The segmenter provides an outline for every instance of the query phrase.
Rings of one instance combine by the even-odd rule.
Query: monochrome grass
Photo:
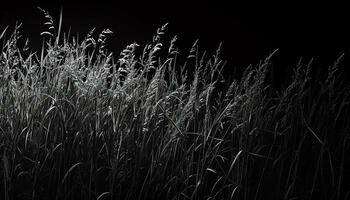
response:
[[[220,59],[220,47],[213,56],[201,51],[197,40],[182,63],[176,46],[177,36],[168,43],[162,40],[166,30],[167,24],[159,28],[150,43],[142,47],[135,43],[129,45],[116,57],[106,49],[107,37],[113,32],[107,28],[95,37],[95,29],[80,39],[61,32],[62,13],[58,28],[49,13],[42,9],[49,29],[42,33],[44,40],[41,52],[32,52],[27,42],[23,42],[18,23],[11,34],[9,28],[1,27],[0,83],[0,154],[1,199],[15,199],[232,199],[347,199],[350,195],[348,165],[350,120],[349,98],[349,86],[343,80],[341,74],[341,58],[332,65],[324,76],[313,77],[310,72],[316,69],[311,62],[305,64],[302,60],[295,68],[287,87],[277,90],[269,79],[271,71],[271,55],[256,66],[249,66],[238,79],[229,78],[223,73],[226,63]]]

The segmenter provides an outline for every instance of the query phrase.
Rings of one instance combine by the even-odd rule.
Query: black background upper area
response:
[[[276,63],[284,65],[295,65],[301,56],[306,60],[313,57],[315,61],[327,66],[331,64],[340,54],[348,52],[349,22],[349,17],[345,9],[345,5],[339,3],[327,4],[313,4],[308,5],[296,2],[292,3],[285,2],[277,4],[273,3],[263,3],[247,2],[243,5],[236,3],[213,1],[209,3],[194,1],[167,1],[159,2],[145,1],[141,3],[136,1],[127,2],[98,0],[93,2],[52,1],[44,3],[37,1],[13,1],[1,4],[0,13],[0,27],[1,31],[8,25],[13,28],[16,21],[23,22],[22,31],[23,35],[29,38],[33,47],[40,49],[42,40],[40,33],[45,30],[43,14],[38,10],[37,6],[44,8],[54,17],[57,24],[59,17],[60,9],[63,8],[63,31],[67,32],[71,28],[71,35],[79,34],[84,36],[95,26],[97,32],[108,27],[115,33],[109,38],[109,50],[119,53],[127,44],[135,41],[140,44],[144,44],[150,42],[157,28],[169,21],[167,34],[169,38],[178,34],[178,45],[183,53],[187,53],[195,40],[198,38],[201,49],[213,54],[219,43],[223,42],[222,56],[230,65],[245,67],[249,64],[256,64],[278,48],[278,52],[274,58]],[[344,62],[348,62],[350,56],[346,54]]]

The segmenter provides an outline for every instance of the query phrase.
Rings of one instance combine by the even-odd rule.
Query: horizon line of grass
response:
[[[350,114],[349,110],[350,88],[340,77],[339,66],[342,56],[329,67],[326,77],[311,77],[312,62],[304,64],[301,60],[295,68],[290,82],[287,87],[276,90],[271,83],[271,58],[274,52],[257,66],[249,66],[239,79],[227,80],[223,71],[226,63],[220,59],[220,48],[211,56],[200,52],[197,41],[192,47],[184,63],[179,63],[175,37],[171,40],[168,50],[164,48],[162,37],[165,33],[167,23],[158,29],[150,44],[145,45],[140,55],[135,50],[141,47],[135,43],[128,45],[117,59],[105,49],[106,37],[112,32],[105,28],[97,38],[93,38],[93,30],[82,40],[62,36],[60,28],[56,29],[49,13],[43,10],[49,29],[45,34],[49,38],[38,55],[29,51],[29,47],[19,47],[20,32],[18,24],[9,39],[0,38],[3,42],[0,58],[0,192],[4,200],[15,199],[223,199],[346,199],[350,196],[347,156],[349,150]]]

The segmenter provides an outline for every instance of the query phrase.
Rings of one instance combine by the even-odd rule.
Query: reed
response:
[[[13,199],[214,199],[346,199],[350,195],[347,156],[349,152],[349,85],[343,84],[339,67],[340,59],[331,66],[326,77],[311,77],[312,63],[300,62],[295,68],[292,80],[285,89],[276,90],[266,77],[270,71],[270,61],[273,53],[258,65],[248,67],[239,79],[226,80],[223,74],[225,62],[220,59],[220,47],[212,57],[199,50],[198,41],[194,44],[184,63],[178,61],[179,52],[176,47],[176,36],[170,42],[168,50],[162,38],[166,30],[166,25],[159,28],[151,43],[146,45],[138,55],[136,50],[142,47],[135,43],[128,46],[116,57],[105,48],[110,30],[103,30],[96,39],[94,29],[81,40],[61,33],[62,15],[57,29],[50,14],[43,10],[49,29],[42,33],[46,40],[40,52],[31,52],[29,47],[18,45],[21,39],[20,25],[16,25],[12,34],[8,35],[7,27],[0,36],[2,43],[0,61],[0,152],[1,197],[6,200]]]

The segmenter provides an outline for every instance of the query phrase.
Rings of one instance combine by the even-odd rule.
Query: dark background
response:
[[[67,33],[70,27],[72,35],[76,35],[78,31],[83,38],[92,28],[96,26],[96,34],[106,27],[110,29],[115,33],[109,39],[109,49],[117,54],[127,45],[135,41],[141,45],[151,41],[156,29],[165,23],[169,22],[167,34],[169,40],[174,35],[178,35],[178,44],[181,52],[187,54],[194,41],[198,38],[201,49],[214,53],[219,43],[223,41],[223,58],[228,61],[228,67],[238,67],[242,69],[251,64],[257,64],[274,50],[280,48],[273,58],[277,73],[281,73],[290,66],[295,66],[301,56],[306,62],[313,57],[315,65],[327,67],[343,53],[346,53],[342,66],[347,68],[348,58],[349,17],[345,9],[345,5],[336,2],[331,4],[314,4],[310,5],[294,2],[293,4],[285,2],[281,3],[259,4],[248,2],[244,5],[226,2],[214,1],[210,3],[190,1],[136,2],[131,0],[127,3],[117,1],[113,2],[100,0],[92,2],[54,1],[56,2],[12,1],[0,5],[0,28],[1,32],[8,24],[12,30],[16,21],[23,22],[22,30],[25,37],[29,37],[32,46],[38,50],[41,48],[42,40],[40,33],[45,30],[43,14],[37,9],[37,5],[48,11],[58,23],[60,10],[63,7],[63,31]]]

